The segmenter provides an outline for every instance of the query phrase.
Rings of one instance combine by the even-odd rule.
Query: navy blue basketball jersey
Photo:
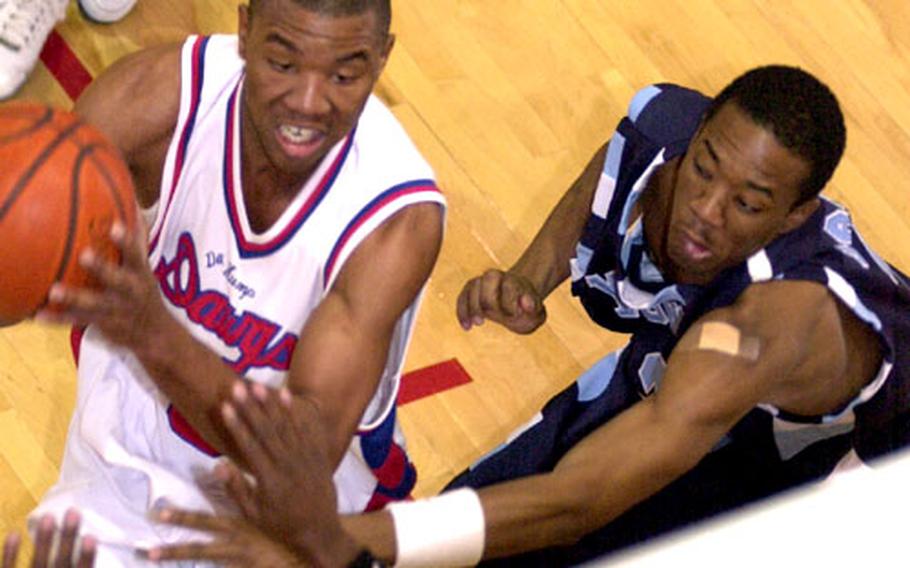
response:
[[[879,257],[863,241],[844,208],[824,198],[821,206],[800,228],[783,235],[739,265],[727,270],[706,286],[680,285],[665,281],[651,259],[644,240],[641,220],[631,220],[631,213],[656,167],[685,152],[711,100],[702,94],[678,86],[663,84],[644,88],[634,98],[611,140],[602,174],[593,202],[591,215],[572,261],[572,289],[594,321],[612,330],[631,333],[633,337],[616,360],[617,371],[637,382],[641,395],[647,395],[657,389],[671,351],[688,326],[709,311],[731,304],[751,284],[771,280],[806,280],[821,283],[857,317],[878,333],[885,357],[877,376],[856,398],[837,412],[826,416],[793,416],[765,404],[760,408],[778,421],[824,424],[855,422],[854,445],[861,458],[868,460],[910,442],[910,396],[907,345],[910,335],[910,280]]]

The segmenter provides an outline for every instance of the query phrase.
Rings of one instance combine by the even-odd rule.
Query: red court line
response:
[[[402,405],[437,394],[464,384],[469,383],[473,380],[456,358],[407,373],[402,375],[397,404]],[[74,327],[71,331],[70,341],[75,364],[78,364],[81,340],[84,333],[84,328]]]
[[[92,82],[92,76],[84,66],[61,35],[54,29],[48,37],[40,55],[41,60],[71,99],[76,100],[81,93]]]
[[[404,374],[399,391],[398,404],[404,405],[419,399],[434,395],[472,381],[471,377],[456,358],[433,365]]]

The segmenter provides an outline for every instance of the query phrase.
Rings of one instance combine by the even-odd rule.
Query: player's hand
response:
[[[158,562],[185,560],[208,561],[227,566],[258,568],[289,567],[305,566],[305,562],[276,539],[267,535],[244,519],[233,517],[218,517],[203,513],[197,513],[174,509],[168,509],[157,512],[159,521],[205,532],[212,536],[212,540],[207,542],[193,542],[152,548],[140,554],[151,561]]]
[[[294,397],[285,389],[277,391],[258,384],[247,385],[238,381],[233,389],[231,401],[222,407],[222,416],[238,456],[242,459],[255,479],[253,484],[232,464],[220,466],[215,472],[225,483],[229,493],[237,503],[245,518],[267,534],[293,547],[298,554],[318,565],[338,563],[353,559],[360,549],[342,529],[337,512],[337,501],[328,454],[328,440],[317,409],[306,399]]]
[[[488,319],[497,322],[516,333],[527,334],[537,329],[546,319],[546,311],[541,297],[532,284],[525,278],[516,274],[495,269],[489,269],[481,276],[468,281],[458,297],[456,310],[459,322],[466,331],[474,326],[481,325]]]
[[[144,233],[140,230],[129,232],[119,222],[113,228],[109,237],[120,250],[122,261],[119,265],[106,261],[89,249],[83,250],[79,259],[80,265],[101,285],[99,290],[69,287],[55,282],[49,293],[49,301],[56,309],[41,311],[38,316],[40,320],[82,325],[95,324],[108,340],[133,349],[150,347],[152,337],[170,322],[170,316],[165,309],[158,290],[158,284],[148,264]]]
[[[56,524],[52,515],[46,515],[39,521],[36,533],[34,556],[30,565],[33,568],[68,568],[72,567],[81,568],[90,568],[94,563],[96,548],[96,541],[91,537],[83,537],[81,541],[77,546],[80,517],[76,511],[71,510],[66,513],[63,526],[60,532],[60,541],[56,559],[51,558],[54,536],[57,531]],[[21,541],[20,535],[11,532],[5,540],[3,549],[2,568],[13,568],[16,564]]]

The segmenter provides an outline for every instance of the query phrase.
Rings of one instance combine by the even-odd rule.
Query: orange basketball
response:
[[[0,106],[0,324],[7,325],[29,317],[46,304],[49,287],[56,281],[82,287],[96,285],[77,262],[80,254],[88,245],[103,258],[119,262],[119,253],[108,237],[114,221],[120,220],[129,230],[136,226],[136,207],[131,175],[117,149],[95,129],[83,123],[73,114],[38,104],[18,101]]]

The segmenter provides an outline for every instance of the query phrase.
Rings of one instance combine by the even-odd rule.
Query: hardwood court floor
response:
[[[508,267],[519,255],[553,205],[615,125],[636,89],[658,81],[679,82],[713,94],[738,73],[756,65],[775,62],[799,65],[820,76],[839,96],[848,120],[849,138],[846,156],[827,193],[851,208],[857,223],[872,246],[901,269],[910,271],[910,199],[910,3],[900,0],[462,0],[393,0],[397,44],[378,90],[434,166],[450,204],[446,243],[428,288],[406,367],[414,369],[456,356],[475,380],[469,384],[402,408],[402,418],[413,456],[421,470],[418,495],[433,494],[455,473],[489,449],[600,356],[622,344],[624,338],[595,328],[562,286],[548,301],[549,322],[532,336],[518,337],[490,325],[464,334],[454,319],[454,301],[464,281],[491,266]],[[74,374],[63,331],[26,323],[0,332],[0,531],[18,526],[56,475],[74,393]],[[234,32],[237,4],[232,0],[140,0],[136,10],[121,23],[105,27],[85,23],[74,6],[58,30],[93,75],[126,52],[193,33]],[[19,95],[68,107],[72,102],[41,64]]]

